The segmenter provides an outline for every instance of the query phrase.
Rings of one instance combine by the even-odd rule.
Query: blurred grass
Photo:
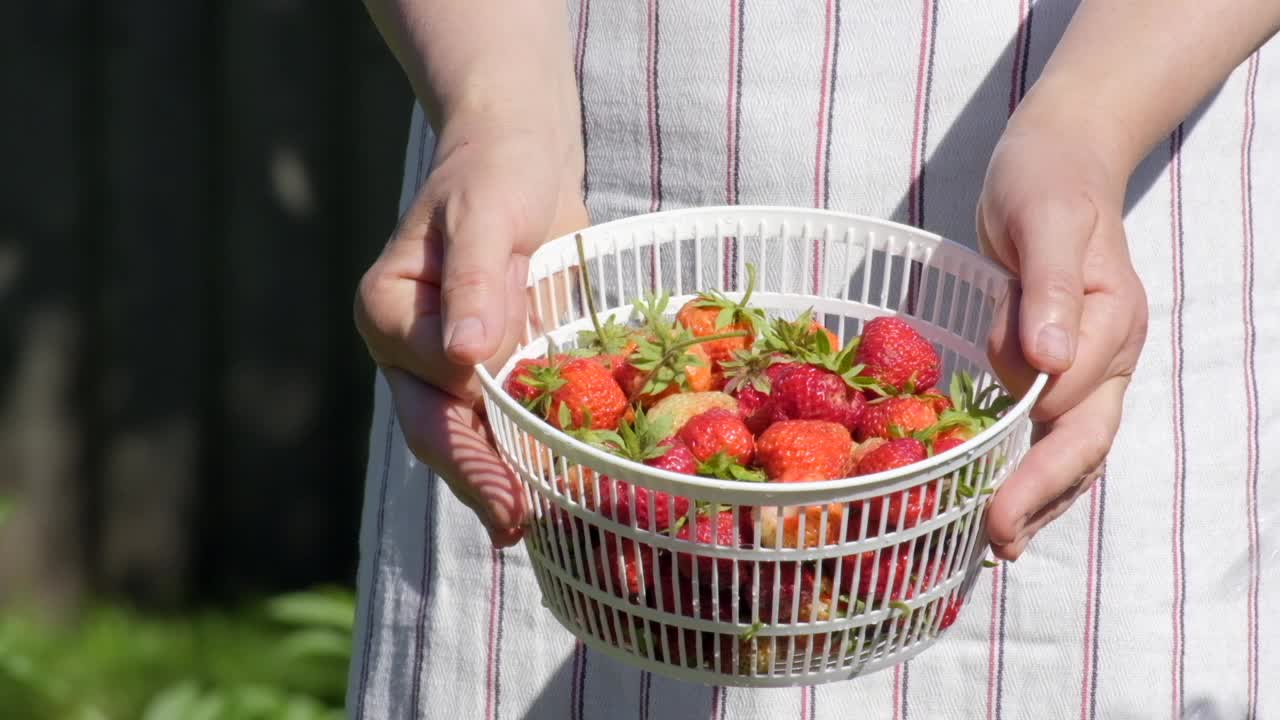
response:
[[[354,595],[346,589],[324,588],[272,598],[231,610],[205,610],[179,616],[154,616],[106,603],[88,611],[69,627],[42,621],[35,612],[0,610],[0,717],[30,720],[324,720],[341,718],[354,612]]]

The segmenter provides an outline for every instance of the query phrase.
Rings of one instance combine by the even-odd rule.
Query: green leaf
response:
[[[15,504],[11,499],[1,496],[0,497],[0,527],[3,527],[12,514],[15,506]]]
[[[558,407],[557,418],[561,428],[569,428],[573,426],[571,412],[568,407],[567,404],[562,402]]]
[[[201,701],[202,695],[196,684],[192,681],[187,681],[166,689],[154,697],[147,706],[142,716],[142,720],[189,720]]]
[[[348,593],[343,593],[316,591],[305,591],[277,596],[267,601],[266,610],[269,617],[283,624],[307,627],[328,627],[350,632],[354,626],[354,598]]]
[[[745,641],[749,641],[755,638],[758,633],[766,626],[762,621],[757,621],[740,635],[741,640]]]
[[[350,656],[352,639],[350,634],[327,628],[309,628],[291,633],[283,639],[278,650],[290,661],[303,661],[319,658],[342,660]]]
[[[985,568],[996,568],[999,564],[998,562],[988,559],[984,559],[982,562],[982,566]]]
[[[904,616],[909,617],[913,611],[910,605],[903,601],[899,600],[896,600],[889,603],[889,606],[899,611]]]

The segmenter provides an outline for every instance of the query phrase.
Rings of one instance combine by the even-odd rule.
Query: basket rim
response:
[[[758,492],[782,497],[828,491],[854,490],[875,485],[885,485],[927,475],[969,453],[974,448],[1005,436],[1013,426],[1027,416],[1049,380],[1049,375],[1041,370],[1024,395],[993,425],[958,446],[908,466],[872,474],[825,480],[789,483],[770,482],[757,484],[678,473],[649,466],[604,451],[557,430],[519,404],[502,389],[494,376],[482,362],[473,366],[487,399],[498,405],[501,411],[554,450],[567,449],[587,461],[570,460],[617,479],[644,485],[646,478],[661,480],[668,484],[693,490],[710,490],[726,492]],[[635,215],[603,223],[550,240],[535,252],[572,240],[576,232],[591,233],[668,218],[724,212],[733,214],[762,213],[799,214],[873,224],[944,244],[982,263],[1003,278],[1013,279],[1007,271],[986,257],[942,236],[907,225],[879,218],[838,211],[790,206],[748,205],[726,206],[722,205],[680,209]],[[616,468],[624,472],[608,471],[603,468]]]

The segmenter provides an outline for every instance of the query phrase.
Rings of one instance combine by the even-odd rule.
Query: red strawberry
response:
[[[824,420],[839,423],[852,432],[863,412],[865,401],[861,392],[853,391],[841,376],[829,370],[809,364],[798,364],[779,374],[771,393],[773,399],[772,420]]]
[[[540,394],[541,390],[536,383],[535,377],[537,369],[549,367],[548,359],[542,358],[527,358],[518,361],[508,376],[504,384],[504,390],[514,399],[526,407],[530,407]]]
[[[667,441],[669,445],[667,451],[659,457],[644,461],[646,465],[668,471],[691,475],[697,474],[697,460],[684,442],[677,439],[672,439]]]
[[[608,589],[611,585],[613,594],[628,597],[639,595],[641,591],[652,587],[654,581],[653,548],[624,538],[619,542],[616,535],[606,534],[603,543],[595,549],[596,585],[602,589]]]
[[[773,420],[773,400],[772,389],[781,377],[795,367],[795,363],[781,361],[781,354],[737,353],[734,360],[725,363],[727,377],[726,390],[737,399],[739,413],[751,431],[758,436]]]
[[[600,496],[597,510],[604,516],[625,525],[633,525],[638,528],[660,532],[666,530],[677,518],[687,515],[691,502],[683,496],[672,496],[665,492],[652,490],[636,485],[634,489],[635,497],[633,502],[630,493],[633,485],[622,481],[605,477],[601,478]]]
[[[591,358],[572,358],[558,366],[558,375],[565,383],[553,392],[547,414],[548,422],[560,429],[583,427],[589,416],[591,429],[614,429],[629,409],[627,399],[609,372]]]
[[[895,438],[895,428],[903,434],[908,434],[928,428],[938,422],[938,417],[931,403],[927,400],[912,396],[896,396],[882,399],[868,403],[863,411],[854,431],[856,438],[860,441],[873,437]]]
[[[850,472],[850,458],[853,446],[848,430],[840,424],[822,420],[788,420],[772,424],[757,440],[757,462],[765,471],[770,479],[783,482],[801,482],[845,478]]]
[[[918,388],[929,388],[938,382],[941,369],[940,359],[932,344],[904,320],[894,317],[878,317],[868,322],[864,327],[855,362],[864,366],[861,375],[873,378],[902,392],[911,392]]]
[[[679,539],[704,545],[734,548],[742,547],[746,539],[741,533],[741,521],[732,511],[724,510],[711,515],[699,513],[693,526],[686,524],[681,527],[676,536]],[[726,586],[733,581],[733,574],[734,561],[729,558],[716,558],[705,555],[695,555],[681,551],[677,556],[676,564],[681,577],[692,578],[695,558],[700,582],[706,584],[711,582],[713,566],[718,573],[718,581],[721,586]]]
[[[888,496],[888,513],[886,519],[889,528],[906,529],[914,527],[923,519],[927,519],[933,515],[937,504],[937,494],[932,483],[903,491],[899,491]],[[878,527],[882,514],[884,495],[870,500],[868,504],[868,527],[872,529]]]
[[[932,442],[933,454],[940,454],[961,445],[973,436],[963,428],[961,427],[955,427],[944,431],[935,436]]]
[[[760,619],[771,624],[775,606],[778,612],[778,624],[785,624],[829,619],[833,608],[831,578],[826,572],[819,584],[814,568],[806,564],[799,567],[799,574],[795,562],[761,562],[759,566]],[[753,586],[753,580],[749,577],[743,579],[743,590],[749,594]],[[800,599],[798,613],[792,612],[797,595]],[[745,598],[742,602],[750,609],[750,598]],[[775,575],[779,587],[774,591]],[[815,613],[815,595],[818,600]]]
[[[913,438],[900,438],[890,440],[863,457],[857,466],[857,474],[864,475],[891,470],[909,465],[926,459],[927,455],[924,444],[920,441]]]
[[[741,336],[708,341],[702,345],[711,361],[717,364],[731,358],[736,351],[746,351],[754,342],[758,325],[763,323],[764,317],[762,310],[749,307],[748,303],[755,286],[756,274],[754,265],[747,264],[748,280],[742,299],[734,301],[719,291],[710,291],[702,293],[682,306],[676,316],[676,321],[699,338],[740,331]]]
[[[939,629],[944,630],[954,624],[963,605],[963,599],[958,597],[948,602],[941,618]]]
[[[840,557],[842,568],[840,582],[841,592],[854,593],[855,580],[857,585],[856,591],[859,597],[868,598],[897,599],[911,571],[911,554],[905,551],[905,547],[899,546]]]
[[[618,366],[614,373],[614,377],[627,396],[638,400],[643,407],[651,407],[660,400],[680,392],[706,392],[712,390],[713,380],[710,362],[704,350],[699,345],[692,345],[682,350],[686,362],[680,368],[678,378],[662,384],[659,390],[647,393],[643,392],[647,382],[651,382],[658,375],[646,367],[638,367],[637,363],[644,366],[647,362],[637,358],[636,353],[629,356],[626,362]]]
[[[936,387],[932,387],[920,393],[918,397],[928,400],[936,413],[940,416],[946,411],[953,407],[952,401]]]
[[[725,453],[740,464],[745,466],[751,462],[755,454],[755,441],[752,434],[737,413],[721,408],[714,408],[689,419],[676,436],[685,443],[698,461],[705,462],[718,453]]]

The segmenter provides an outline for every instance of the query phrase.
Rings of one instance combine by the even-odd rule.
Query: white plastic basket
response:
[[[544,355],[548,334],[561,347],[575,346],[577,331],[589,327],[574,238],[568,235],[548,243],[533,256],[529,272],[531,311],[525,341],[496,377],[480,369],[488,416],[498,447],[525,485],[532,521],[525,541],[545,604],[561,623],[589,646],[646,670],[696,682],[743,686],[793,686],[847,679],[904,661],[938,641],[946,608],[967,598],[988,548],[981,525],[990,494],[1018,463],[1029,443],[1028,411],[1046,382],[1044,375],[993,427],[961,446],[901,470],[833,481],[786,484],[733,482],[661,471],[620,458],[561,434],[505,395],[500,386],[518,359]],[[937,347],[943,362],[942,388],[954,371],[970,372],[980,389],[997,382],[986,359],[985,342],[997,304],[1013,282],[1001,268],[963,247],[908,226],[830,211],[740,206],[673,211],[629,218],[583,230],[587,262],[601,315],[630,316],[630,300],[662,288],[672,293],[671,312],[696,292],[712,289],[741,294],[750,262],[760,270],[753,303],[772,315],[794,316],[808,308],[845,343],[873,316],[904,315]],[[603,476],[623,481],[633,507],[639,487],[651,520],[657,508],[653,491],[663,491],[668,515],[688,501],[686,521],[692,527],[698,502],[717,503],[739,519],[737,544],[701,543],[638,524],[638,511],[624,525],[596,511]],[[854,512],[852,503],[903,493],[934,493],[937,501],[914,526],[889,516],[890,502],[879,502],[879,513]],[[639,593],[631,595],[602,566],[618,548],[640,566]],[[835,589],[825,601],[785,591],[806,570],[815,586]]]

